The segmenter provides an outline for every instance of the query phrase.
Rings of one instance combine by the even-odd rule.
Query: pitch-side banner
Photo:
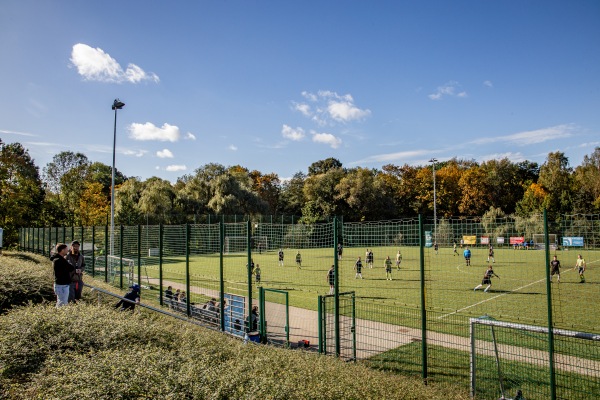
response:
[[[510,245],[521,244],[525,243],[524,242],[524,237],[510,237],[509,240]]]
[[[576,247],[583,247],[584,245],[584,237],[563,237],[562,240],[562,244],[563,246]]]
[[[484,245],[488,245],[490,242],[490,238],[487,236],[482,236],[480,239],[480,244]]]
[[[469,245],[476,245],[477,243],[477,236],[463,236],[463,243]]]
[[[432,247],[432,232],[430,231],[425,231],[425,247]]]

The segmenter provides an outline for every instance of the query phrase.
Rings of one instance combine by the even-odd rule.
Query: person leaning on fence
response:
[[[172,300],[175,302],[178,302],[180,297],[181,293],[180,289],[176,289],[176,291],[173,296]]]
[[[258,309],[257,305],[252,307],[252,311],[251,313],[246,320],[246,332],[258,331]]]
[[[74,274],[72,272],[69,295],[69,302],[74,302],[81,299],[83,287],[83,276],[85,269],[85,260],[83,254],[80,253],[80,242],[75,240],[71,244],[71,248],[65,258],[69,264],[71,264],[75,269]]]
[[[67,262],[65,258],[68,248],[66,244],[60,243],[56,247],[55,252],[50,258],[53,264],[54,278],[54,291],[57,297],[56,307],[64,306],[68,304],[70,284],[71,284],[71,274],[76,270],[73,266]]]
[[[113,307],[117,308],[121,307],[120,308],[121,311],[125,311],[127,310],[134,311],[135,305],[140,303],[140,286],[136,283],[129,287],[130,291],[124,295],[123,298],[131,301],[127,301],[122,299]]]
[[[167,304],[171,307],[172,305],[174,294],[172,288],[172,286],[168,286],[164,294],[165,299]]]
[[[185,303],[187,302],[186,293],[185,291],[181,291],[180,295],[179,296],[179,302],[181,303]]]

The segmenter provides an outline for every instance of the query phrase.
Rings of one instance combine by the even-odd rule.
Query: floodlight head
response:
[[[428,162],[435,163],[439,161],[435,158],[433,158],[429,160],[430,161]]]
[[[122,109],[125,104],[126,103],[121,102],[119,99],[115,99],[113,104],[112,106],[112,110]]]

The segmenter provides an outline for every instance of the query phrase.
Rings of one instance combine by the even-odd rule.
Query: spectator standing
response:
[[[69,294],[69,302],[74,302],[81,299],[83,284],[83,276],[85,269],[85,260],[83,255],[80,251],[80,242],[76,240],[71,243],[71,247],[66,256],[67,262],[75,268],[75,272],[71,276],[71,280]]]
[[[53,264],[54,278],[54,291],[57,297],[56,307],[64,306],[68,304],[70,286],[71,282],[71,276],[75,269],[71,264],[69,264],[65,258],[68,251],[67,245],[63,243],[57,244],[55,252],[51,258]]]

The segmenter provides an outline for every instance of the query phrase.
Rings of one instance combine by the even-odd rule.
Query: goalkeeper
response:
[[[484,274],[484,276],[481,284],[480,284],[474,288],[474,292],[478,289],[482,287],[484,285],[488,285],[484,291],[485,292],[487,292],[492,285],[491,280],[492,276],[496,276],[497,278],[501,278],[496,274],[495,274],[491,265],[490,265]]]

